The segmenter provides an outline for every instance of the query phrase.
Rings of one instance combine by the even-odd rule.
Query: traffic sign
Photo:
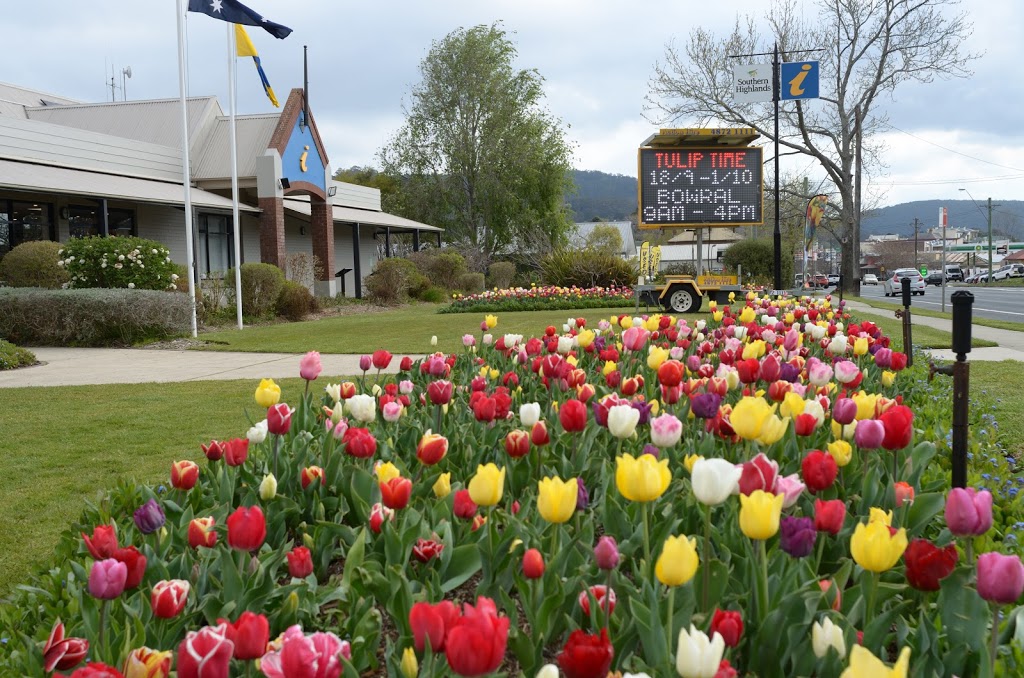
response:
[[[780,64],[780,99],[785,100],[797,100],[819,98],[819,61],[804,61],[802,62],[789,62]]]

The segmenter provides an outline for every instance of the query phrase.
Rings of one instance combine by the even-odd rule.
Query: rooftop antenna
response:
[[[121,88],[122,89],[123,101],[127,101],[126,84],[126,78],[129,79],[132,77],[132,72],[131,65],[121,70],[122,79],[122,83]]]

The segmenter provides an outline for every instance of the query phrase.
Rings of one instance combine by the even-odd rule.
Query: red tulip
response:
[[[604,585],[594,585],[580,593],[577,603],[581,606],[584,616],[589,617],[591,608],[590,605],[590,596],[592,595],[597,602],[599,608],[609,615],[614,612],[617,600],[614,589],[610,589]]]
[[[717,632],[721,635],[726,645],[730,647],[737,647],[743,634],[744,627],[741,612],[737,611],[724,611],[720,609],[716,609],[713,615],[709,632],[710,636]]]
[[[893,352],[891,359],[891,370],[898,372],[906,368],[908,360],[906,354],[898,352]]]
[[[937,591],[940,587],[940,581],[950,575],[956,567],[958,560],[958,553],[955,545],[951,544],[941,549],[925,539],[914,539],[909,543],[903,555],[905,566],[907,581],[912,587],[924,591]]]
[[[101,560],[111,558],[118,547],[115,525],[100,525],[95,527],[91,538],[83,532],[81,535],[88,551],[94,560]]]
[[[238,507],[227,519],[228,536],[227,540],[230,547],[237,550],[252,551],[261,547],[266,537],[266,521],[260,506],[247,507]]]
[[[684,369],[682,364],[677,360],[670,359],[662,363],[657,370],[658,381],[662,386],[673,387],[677,386],[681,383]]]
[[[570,433],[584,431],[587,421],[587,407],[581,402],[575,399],[571,399],[563,403],[559,410],[559,419],[562,426],[565,431]]]
[[[535,422],[531,430],[530,440],[533,445],[539,447],[545,446],[550,443],[550,438],[546,424],[543,420]]]
[[[247,460],[249,442],[248,438],[236,438],[223,443],[225,463],[229,466],[241,466]],[[269,429],[269,412],[268,410],[268,431]],[[287,432],[287,426],[284,431]]]
[[[822,491],[832,486],[838,473],[837,463],[831,454],[817,450],[812,450],[803,458],[801,466],[803,480],[809,491],[813,493]]]
[[[184,580],[165,580],[157,583],[153,588],[151,594],[151,604],[154,616],[164,619],[171,619],[181,613],[186,605],[191,586],[189,582]]]
[[[461,489],[456,492],[454,497],[453,510],[455,516],[465,519],[472,519],[476,514],[478,508],[471,498],[468,489]]]
[[[506,617],[499,617],[494,601],[480,596],[475,607],[468,604],[464,605],[462,615],[454,621],[445,638],[445,651],[449,666],[454,673],[463,676],[481,676],[495,671],[502,664],[506,650],[510,620]]]
[[[79,664],[88,655],[89,643],[87,639],[79,638],[65,637],[65,628],[61,620],[57,619],[52,629],[49,637],[42,651],[45,672],[49,673],[55,670],[67,670]]]
[[[431,539],[429,540],[420,538],[412,548],[413,555],[419,562],[426,563],[435,558],[440,556],[444,548],[444,544]]]
[[[778,475],[778,463],[770,460],[763,453],[759,453],[752,461],[744,463],[742,472],[739,482],[739,489],[742,494],[749,495],[758,490],[762,490],[768,493],[774,493],[775,486]]]
[[[224,619],[218,619],[218,624],[223,625],[225,629],[225,635],[234,645],[233,658],[240,660],[251,660],[261,658],[266,652],[269,639],[269,624],[266,615],[244,611],[233,624]]]
[[[758,381],[761,365],[757,359],[751,358],[746,360],[740,360],[735,362],[735,366],[737,370],[740,382],[746,384],[754,383]]]
[[[913,435],[913,412],[909,407],[902,405],[896,405],[885,412],[877,419],[882,423],[885,432],[881,446],[888,450],[899,450],[908,446],[911,442]]]
[[[408,356],[404,356],[401,360],[399,369],[403,372],[407,372],[411,370],[413,363],[412,358]]]
[[[394,519],[394,511],[378,502],[372,506],[370,514],[369,523],[371,530],[375,533],[379,534],[385,521]]]
[[[414,638],[414,646],[418,652],[423,652],[429,639],[431,649],[435,653],[443,651],[445,642],[446,634],[460,615],[457,607],[451,601],[442,601],[434,605],[424,602],[416,602],[410,610],[409,622]]]
[[[494,398],[484,396],[471,401],[473,413],[476,420],[482,422],[490,422],[495,420],[497,411],[497,403]],[[475,392],[482,394],[483,392]]]
[[[841,530],[845,519],[846,511],[846,504],[841,500],[834,500],[824,501],[820,499],[815,499],[815,507],[814,526],[817,531],[828,532],[834,536]]]
[[[307,489],[310,485],[315,483],[321,485],[325,484],[324,470],[321,467],[313,465],[302,469],[300,476],[300,482],[303,490]]]
[[[371,357],[371,361],[374,368],[381,370],[386,369],[389,365],[393,357],[391,353],[382,349],[374,352]]]
[[[439,380],[428,383],[427,390],[427,394],[431,403],[435,405],[443,405],[447,404],[451,401],[453,393],[453,386],[452,382],[444,380]]]
[[[230,678],[230,664],[234,651],[234,643],[227,638],[226,624],[222,623],[214,627],[208,626],[204,627],[198,632],[190,631],[179,646],[177,656],[177,678]]]
[[[217,534],[214,529],[215,525],[215,519],[211,516],[207,517],[194,518],[190,521],[187,535],[189,544],[191,548],[195,549],[201,546],[211,548],[216,544],[217,538]]]
[[[517,429],[508,433],[505,439],[504,443],[507,454],[513,458],[521,458],[525,456],[529,453],[530,445],[530,436],[526,431]]]
[[[120,548],[112,554],[114,559],[126,565],[127,571],[127,575],[125,583],[125,590],[132,590],[139,586],[143,578],[147,565],[147,558],[134,546],[129,546],[124,548]]]
[[[357,389],[356,385],[352,382],[342,382],[340,386],[340,395],[342,400],[346,400],[352,397],[357,394]]]
[[[738,674],[737,670],[733,668],[728,660],[723,658],[720,662],[718,669],[712,678],[737,678]]]
[[[103,663],[95,662],[90,662],[85,666],[74,671],[68,678],[124,678],[123,674],[115,668]]]
[[[558,666],[568,678],[605,678],[608,674],[614,655],[614,649],[608,637],[607,628],[602,628],[599,634],[588,634],[580,629],[574,630],[570,635],[564,647],[557,657]]]
[[[219,441],[213,440],[207,445],[201,445],[202,450],[209,461],[218,461],[223,457],[224,451],[223,445]]]
[[[524,554],[522,567],[524,576],[528,579],[537,579],[544,575],[545,565],[543,557],[539,550],[535,549],[528,549]]]
[[[422,437],[417,446],[416,454],[420,462],[428,466],[436,464],[442,460],[446,455],[449,444],[447,438],[439,434],[435,434],[428,430]]]
[[[794,420],[794,430],[797,435],[806,437],[812,435],[816,430],[818,423],[817,419],[814,415],[807,413],[801,413]]]
[[[896,507],[899,508],[905,503],[913,503],[915,496],[915,492],[913,487],[904,481],[899,481],[894,484],[895,500]]]
[[[383,503],[386,507],[396,510],[401,509],[407,506],[411,497],[412,483],[410,479],[399,477],[390,478],[387,482],[380,483],[380,489]]]
[[[374,455],[377,447],[377,443],[375,438],[368,429],[351,427],[346,431],[342,441],[345,446],[345,452],[351,456],[358,458],[368,458]]]
[[[306,546],[297,546],[286,554],[288,565],[289,575],[294,578],[303,579],[311,574],[314,569],[310,551]]]
[[[289,432],[291,425],[291,419],[294,409],[288,407],[287,403],[278,403],[268,409],[267,417],[268,433],[279,435],[284,435]]]
[[[199,474],[199,466],[190,460],[172,462],[171,475],[171,485],[176,489],[188,491],[192,489],[197,483]]]

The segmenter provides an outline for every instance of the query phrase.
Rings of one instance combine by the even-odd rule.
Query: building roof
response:
[[[0,116],[23,119],[27,118],[26,107],[34,107],[73,104],[81,103],[76,100],[7,83],[0,83]]]
[[[584,247],[590,235],[597,226],[609,226],[618,230],[622,240],[622,256],[631,257],[635,256],[636,247],[633,235],[632,225],[631,221],[619,221],[597,222],[578,222],[574,224],[574,229],[569,235],[569,241],[571,246],[580,248]]]
[[[702,243],[706,244],[725,243],[730,243],[739,241],[744,239],[744,236],[727,227],[710,227],[708,232],[702,234]],[[694,230],[687,230],[670,239],[668,244],[694,244],[696,240]]]
[[[132,140],[180,148],[181,113],[180,99],[94,103],[78,103],[56,106],[41,106],[25,109],[29,119],[106,134]],[[224,115],[215,96],[187,98],[187,110],[189,125],[190,148],[194,148],[209,117]]]
[[[236,116],[236,131],[238,158],[238,177],[255,177],[257,160],[266,151],[279,120],[279,113]],[[194,180],[217,179],[231,176],[230,153],[230,117],[223,116],[217,118],[205,143],[192,164],[192,175]]]
[[[333,205],[333,218],[335,222],[363,224],[393,228],[397,231],[405,230],[410,231],[416,230],[442,233],[443,229],[380,211],[353,208]],[[298,195],[294,196],[285,196],[284,205],[285,210],[306,217],[311,217],[311,205],[308,196]]]
[[[184,189],[181,183],[151,180],[62,167],[0,159],[0,188],[16,191],[63,194],[162,204],[184,205]],[[193,206],[209,208],[232,209],[231,199],[198,189],[193,188],[190,195]],[[241,203],[240,210],[247,212],[260,212],[256,208]]]

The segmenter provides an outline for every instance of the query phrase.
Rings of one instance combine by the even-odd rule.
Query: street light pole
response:
[[[986,286],[992,285],[992,270],[993,266],[992,262],[993,256],[992,227],[992,200],[990,196],[987,200],[987,205],[988,247],[988,276],[986,280]]]

